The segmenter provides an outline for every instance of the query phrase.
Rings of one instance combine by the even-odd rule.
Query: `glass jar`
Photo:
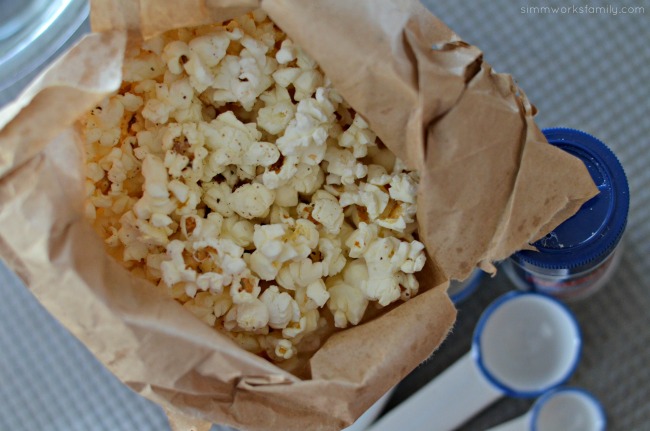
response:
[[[621,256],[621,239],[626,225],[629,206],[629,190],[627,180],[622,166],[612,151],[598,139],[579,130],[560,128],[542,130],[549,143],[558,147],[581,159],[585,164],[600,193],[584,204],[576,214],[561,224],[551,232],[533,244],[538,251],[528,250],[517,252],[503,263],[503,269],[518,289],[545,293],[566,301],[581,299],[600,289],[614,273]]]
[[[15,98],[26,84],[63,48],[89,30],[88,20],[89,5],[87,0],[0,0],[0,107]]]

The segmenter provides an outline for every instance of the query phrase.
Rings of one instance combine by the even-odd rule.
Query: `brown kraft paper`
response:
[[[477,266],[491,270],[491,263],[523,248],[570,216],[597,191],[581,161],[547,144],[533,120],[534,108],[508,75],[497,74],[482,59],[481,50],[467,44],[415,0],[261,0],[191,0],[185,2],[142,0],[92,1],[92,33],[78,43],[0,113],[0,256],[21,278],[39,301],[128,387],[166,408],[175,430],[208,429],[208,423],[226,424],[245,430],[338,430],[348,425],[438,347],[453,324],[456,312],[446,293],[448,279],[464,279]],[[334,333],[312,357],[303,358],[308,374],[299,377],[239,348],[226,337],[205,325],[146,281],[138,280],[105,253],[103,243],[83,216],[83,141],[75,120],[120,86],[124,44],[177,27],[204,24],[231,18],[259,6],[320,64],[339,92],[364,116],[383,142],[412,168],[419,169],[422,177],[418,199],[420,238],[426,245],[430,260],[420,277],[422,294],[361,325]]]

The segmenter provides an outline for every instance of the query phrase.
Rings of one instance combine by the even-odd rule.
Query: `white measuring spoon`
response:
[[[575,388],[561,388],[549,392],[538,399],[528,413],[488,430],[491,431],[604,431],[606,427],[606,419],[604,411],[600,403],[590,394],[583,390]]]
[[[364,431],[375,419],[380,413],[392,394],[394,389],[391,389],[378,400],[351,425],[341,431]]]
[[[381,418],[369,431],[393,431],[397,430],[422,431],[451,431],[504,395],[519,397],[536,397],[566,381],[574,371],[579,359],[581,347],[581,337],[577,322],[570,311],[557,300],[542,294],[526,292],[510,292],[498,298],[482,313],[474,333],[471,350],[450,367],[408,399]]]

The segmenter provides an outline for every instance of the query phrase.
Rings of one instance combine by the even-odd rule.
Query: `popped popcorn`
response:
[[[346,258],[341,247],[341,241],[324,237],[319,240],[318,252],[320,253],[323,273],[323,276],[334,276],[342,271],[347,262]]]
[[[369,299],[378,301],[380,305],[387,305],[398,299],[401,295],[399,273],[413,273],[421,270],[425,264],[424,245],[418,241],[406,242],[393,237],[374,239],[368,246],[364,255],[368,272],[368,281],[359,285]]]
[[[338,137],[338,145],[344,148],[353,148],[353,156],[357,159],[364,157],[368,154],[368,146],[375,146],[376,135],[369,129],[369,126],[365,120],[358,114],[356,114],[352,123],[349,128]]]
[[[336,327],[343,328],[347,327],[348,323],[355,325],[361,321],[369,302],[368,298],[364,293],[361,286],[367,286],[368,274],[368,270],[364,262],[360,260],[355,260],[348,265],[345,270],[342,279],[339,275],[329,280],[329,286],[330,299],[327,304],[334,317]]]
[[[343,210],[339,203],[337,198],[323,190],[318,190],[312,197],[312,206],[311,217],[325,228],[328,233],[333,234],[337,234],[340,230],[344,220]]]
[[[196,278],[196,271],[189,268],[186,265],[183,253],[185,249],[185,244],[179,240],[173,240],[166,247],[169,259],[160,264],[160,269],[162,273],[162,278],[166,285],[171,286],[184,281],[194,281]]]
[[[323,277],[323,264],[320,262],[314,262],[310,259],[306,258],[298,261],[294,261],[284,265],[279,271],[276,276],[276,280],[280,286],[288,290],[295,290],[299,287],[306,287],[311,283]]]
[[[235,304],[225,316],[224,327],[228,330],[258,331],[264,329],[267,325],[269,321],[269,312],[267,307],[260,299],[252,299],[249,301]]]
[[[247,219],[260,218],[267,215],[274,200],[274,193],[262,184],[256,183],[246,184],[235,190],[229,197],[228,201],[230,206],[233,211],[242,217]]]
[[[342,207],[346,207],[353,204],[364,208],[371,221],[378,219],[382,214],[386,208],[389,202],[389,195],[381,188],[372,184],[363,182],[358,186],[354,186],[348,187],[346,191],[341,193],[339,201]]]
[[[306,289],[306,293],[307,297],[313,301],[319,307],[323,307],[327,302],[330,296],[328,292],[325,284],[322,279],[319,279],[307,285]]]
[[[379,231],[379,226],[375,224],[369,224],[364,222],[360,222],[358,228],[347,238],[346,245],[349,249],[349,256],[352,258],[359,258],[363,256],[372,242],[378,237]]]
[[[315,98],[303,99],[298,103],[295,116],[289,123],[283,135],[276,140],[277,147],[284,156],[297,156],[300,162],[312,165],[317,165],[324,159],[327,148],[326,142],[331,125],[334,120],[335,107],[329,99],[325,89],[321,87],[317,89]]]
[[[272,285],[261,295],[260,299],[267,307],[269,314],[269,327],[276,329],[283,329],[291,322],[297,322],[300,318],[300,310],[295,300],[286,292],[279,292],[278,287],[273,285]]]
[[[328,183],[333,184],[344,184],[349,185],[354,184],[356,180],[367,176],[367,167],[360,162],[354,157],[353,153],[347,150],[333,147],[329,147],[325,155],[325,159],[328,163],[328,171],[330,174],[328,177]]]
[[[277,135],[284,131],[287,126],[294,116],[296,109],[286,88],[282,86],[276,86],[274,91],[269,91],[261,95],[260,99],[265,102],[265,106],[259,109],[257,116],[257,125],[267,132],[273,135]]]
[[[315,62],[275,26],[260,9],[224,24],[170,31],[144,42],[141,47],[129,48],[124,64],[124,82],[121,89],[94,108],[82,121],[86,140],[86,213],[112,253],[137,276],[146,277],[204,323],[223,331],[242,347],[279,363],[295,356],[326,324],[341,328],[362,323],[368,305],[382,306],[417,295],[419,287],[415,274],[425,265],[424,245],[416,240],[416,199],[419,175],[409,171],[378,139],[363,116],[349,106]]]

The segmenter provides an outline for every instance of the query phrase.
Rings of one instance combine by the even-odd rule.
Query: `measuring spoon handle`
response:
[[[478,368],[470,353],[467,353],[436,378],[430,382],[409,398],[390,411],[367,431],[393,431],[397,430],[412,431],[451,431],[459,426],[504,394],[486,380]]]
[[[508,421],[494,427],[490,428],[486,431],[531,431],[530,421],[531,423],[531,415],[532,414],[528,413]]]

